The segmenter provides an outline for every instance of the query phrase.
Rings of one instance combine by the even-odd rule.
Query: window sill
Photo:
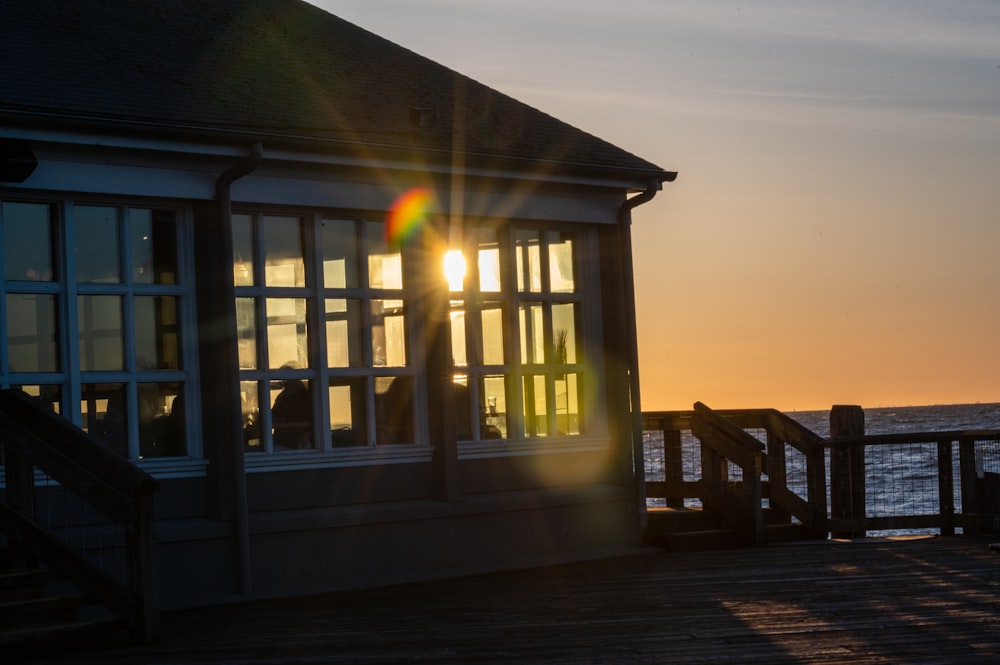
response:
[[[571,436],[573,437],[543,437],[525,440],[494,440],[474,442],[460,442],[458,446],[458,459],[477,459],[548,454],[563,454],[602,451],[607,449],[611,443],[609,438]]]
[[[328,451],[288,451],[277,453],[248,453],[245,458],[246,473],[257,473],[277,471],[288,471],[340,467],[349,467],[392,464],[425,463],[430,462],[433,454],[433,448],[429,446],[408,444],[367,447],[354,447]]]

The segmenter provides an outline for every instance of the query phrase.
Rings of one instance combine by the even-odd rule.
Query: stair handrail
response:
[[[159,620],[155,579],[153,497],[160,485],[157,480],[108,448],[68,420],[42,406],[28,394],[16,389],[0,389],[0,444],[5,454],[6,498],[0,509],[0,525],[18,546],[75,585],[95,601],[105,606],[129,627],[137,641],[152,643],[158,638]],[[61,485],[64,489],[77,495],[124,529],[131,580],[126,583],[108,574],[35,522],[34,507],[34,471],[36,467]]]
[[[691,420],[691,432],[701,441],[703,492],[702,501],[706,508],[719,512],[732,521],[734,527],[748,533],[750,540],[757,545],[764,544],[765,538],[761,475],[763,471],[765,445],[738,426],[700,402],[696,402]],[[734,493],[728,490],[727,460],[739,467],[742,472],[741,491]]]

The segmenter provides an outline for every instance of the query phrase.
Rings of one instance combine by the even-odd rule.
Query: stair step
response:
[[[6,652],[8,648],[30,645],[43,644],[50,646],[57,644],[66,644],[98,637],[102,638],[120,631],[126,631],[125,626],[120,622],[112,620],[93,620],[95,621],[67,622],[34,626],[25,626],[0,630],[0,646],[4,647]]]
[[[51,580],[51,576],[48,572],[36,570],[20,570],[0,573],[0,603],[29,599],[42,595],[46,583]]]
[[[0,625],[11,628],[75,622],[78,609],[89,603],[85,598],[78,596],[55,596],[53,597],[36,597],[19,600],[0,602]]]

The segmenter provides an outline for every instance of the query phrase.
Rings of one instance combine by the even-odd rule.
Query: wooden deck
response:
[[[164,614],[159,646],[91,647],[19,658],[21,662],[123,665],[182,663],[341,663],[496,664],[765,663],[769,665],[788,663],[1000,663],[1000,555],[989,551],[990,538],[934,538],[915,540],[828,541],[698,553],[648,552],[629,557],[366,591]]]

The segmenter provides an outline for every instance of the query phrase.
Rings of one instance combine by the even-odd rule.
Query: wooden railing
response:
[[[969,534],[1000,529],[1000,430],[873,435],[825,439],[775,409],[713,410],[698,402],[693,411],[649,412],[643,413],[643,429],[648,433],[662,433],[663,480],[646,480],[646,497],[662,500],[667,507],[681,508],[690,499],[745,532],[747,542],[764,542],[765,507],[770,523],[798,523],[813,537],[864,535],[868,531],[935,529],[944,534],[954,534],[957,527]],[[697,446],[698,473],[684,473],[683,447]],[[898,480],[908,464],[920,464],[923,485]],[[936,498],[931,510],[913,495]],[[890,510],[874,500],[897,503]],[[893,460],[883,461],[890,449],[894,454]],[[903,496],[891,497],[896,487]]]
[[[0,507],[0,525],[12,545],[76,586],[93,601],[107,608],[129,627],[137,641],[149,643],[158,638],[158,614],[155,579],[153,526],[153,497],[159,482],[105,447],[65,419],[39,405],[29,396],[19,390],[1,390],[0,395],[0,443],[4,456],[6,486],[4,503]],[[124,530],[127,568],[124,578],[110,574],[45,526],[46,519],[40,519],[35,480],[37,469],[57,484],[59,488],[102,514]]]
[[[720,514],[732,525],[744,531],[749,542],[761,543],[764,538],[763,499],[767,498],[773,521],[796,521],[818,536],[826,527],[826,484],[822,438],[775,409],[736,409],[715,411],[697,402],[691,411],[643,412],[643,429],[648,432],[662,432],[664,480],[647,480],[646,497],[663,499],[668,507],[684,507],[686,499],[694,499],[708,510]],[[684,478],[682,453],[685,431],[698,438],[700,477],[696,479]],[[793,479],[787,471],[788,463],[786,450],[791,450],[801,458]],[[760,430],[759,438],[750,434],[747,430]]]
[[[953,535],[958,527],[966,534],[997,531],[999,506],[997,493],[1000,482],[1000,430],[907,433],[834,438],[823,442],[823,446],[830,451],[831,511],[828,527],[835,535],[862,535],[869,531],[934,529],[945,535]],[[906,468],[919,459],[922,473],[914,474]],[[992,472],[983,469],[984,461],[989,461]],[[905,456],[907,464],[898,463]]]

